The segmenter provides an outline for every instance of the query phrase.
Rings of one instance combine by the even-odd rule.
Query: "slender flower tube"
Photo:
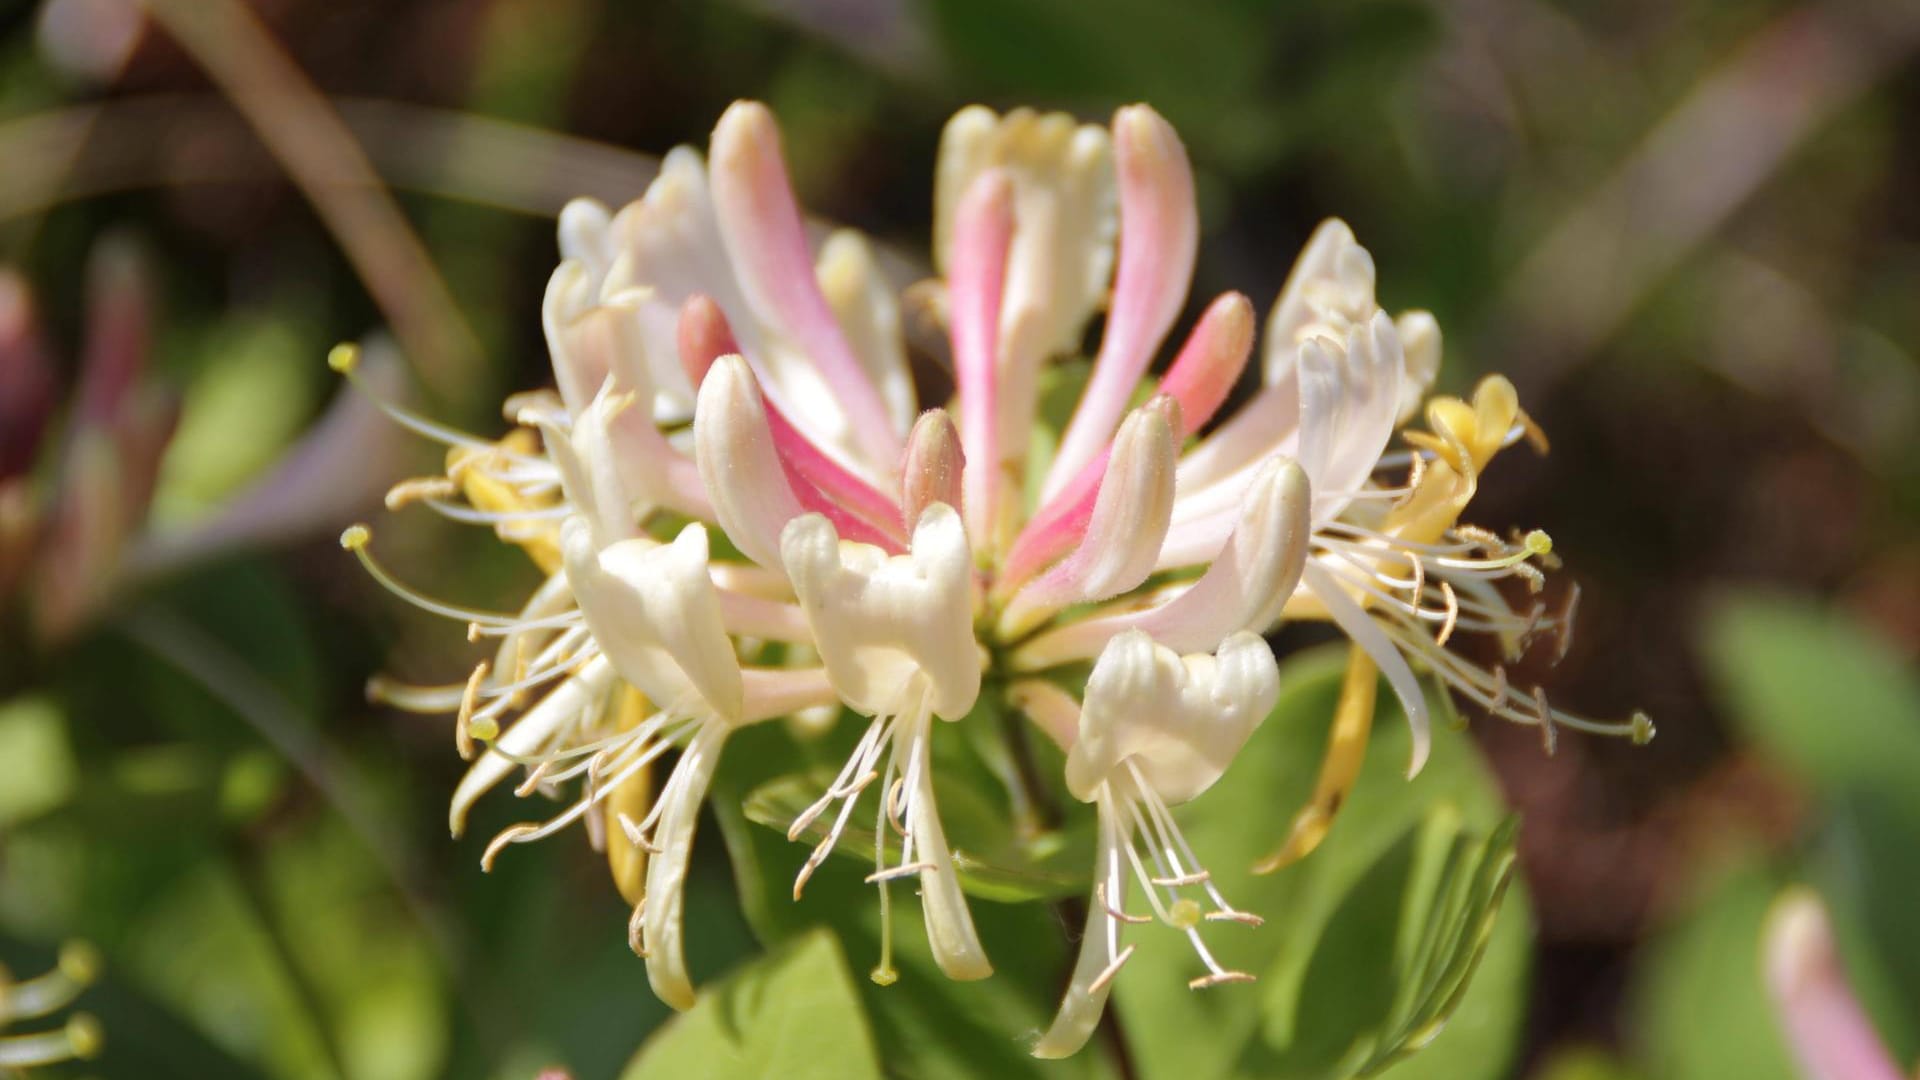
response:
[[[1434,398],[1404,452],[1387,445],[1425,399],[1441,354],[1437,324],[1419,311],[1391,319],[1375,305],[1373,261],[1337,221],[1315,233],[1268,320],[1257,366],[1255,306],[1238,292],[1215,297],[1178,339],[1200,232],[1191,169],[1173,129],[1146,105],[1123,107],[1106,129],[1059,115],[966,108],[946,126],[935,175],[935,280],[907,292],[949,331],[956,397],[922,411],[906,374],[899,308],[863,238],[841,231],[811,254],[770,112],[741,102],[715,128],[710,163],[682,147],[642,197],[616,214],[586,201],[567,207],[543,313],[557,388],[509,399],[514,431],[491,441],[382,405],[400,424],[449,446],[445,473],[398,484],[389,506],[423,505],[522,547],[546,578],[516,612],[483,612],[418,594],[373,560],[364,526],[342,536],[378,581],[493,647],[465,680],[432,687],[375,679],[369,695],[405,710],[452,712],[455,747],[473,763],[449,807],[456,836],[477,798],[519,774],[515,794],[558,797],[562,810],[496,836],[482,859],[580,823],[634,908],[629,935],[660,998],[683,1009],[696,997],[683,955],[683,890],[697,816],[734,732],[770,718],[805,714],[810,729],[863,717],[851,754],[787,826],[796,852],[795,903],[837,852],[868,846],[884,930],[875,981],[893,983],[891,882],[912,877],[937,967],[958,980],[993,971],[967,904],[969,835],[941,820],[939,764],[1005,736],[1000,718],[1021,713],[1067,753],[1060,789],[1093,808],[1098,840],[1090,917],[1068,991],[1036,1054],[1061,1057],[1085,1043],[1128,956],[1122,928],[1155,920],[1184,934],[1200,964],[1195,989],[1248,980],[1200,935],[1205,921],[1260,922],[1219,895],[1172,812],[1217,782],[1275,703],[1278,665],[1261,636],[1284,617],[1333,620],[1357,645],[1315,807],[1316,843],[1358,769],[1377,671],[1402,699],[1424,757],[1426,714],[1416,666],[1509,720],[1643,734],[1555,712],[1443,648],[1456,632],[1494,633],[1512,648],[1571,617],[1516,612],[1502,587],[1539,583],[1545,535],[1506,541],[1458,523],[1491,456],[1533,430],[1504,380],[1488,380],[1470,402]],[[1040,423],[1038,387],[1047,362],[1073,352],[1103,303],[1106,313],[1085,391],[1062,431]],[[1005,768],[1009,813],[1028,824],[1035,792]],[[1261,384],[1240,410],[1219,415],[1249,365]],[[1126,913],[1136,883],[1153,914]],[[357,382],[353,352],[331,361]]]

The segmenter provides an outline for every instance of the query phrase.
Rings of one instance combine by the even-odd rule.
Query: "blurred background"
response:
[[[1811,882],[1832,906],[1850,976],[1898,1060],[1920,1059],[1920,676],[1920,7],[1904,0],[1819,3],[1331,0],[1164,5],[1154,0],[748,0],[630,4],[575,0],[0,0],[0,951],[20,976],[49,969],[62,940],[94,942],[106,965],[82,1003],[107,1029],[105,1056],[57,1075],[383,1078],[613,1076],[664,1014],[624,942],[625,912],[600,863],[576,839],[521,850],[483,877],[479,838],[512,820],[507,806],[458,843],[444,833],[445,799],[461,769],[443,722],[369,708],[361,687],[381,669],[425,683],[461,677],[468,646],[379,593],[335,540],[394,480],[433,468],[433,456],[344,393],[321,360],[335,341],[368,339],[374,376],[433,415],[491,434],[502,394],[548,383],[537,309],[556,255],[551,217],[568,197],[636,198],[665,149],[704,138],[731,99],[765,99],[780,117],[796,185],[812,213],[883,240],[903,284],[926,272],[933,158],[941,124],[961,104],[1040,105],[1103,121],[1118,104],[1148,100],[1182,132],[1197,174],[1204,230],[1194,303],[1233,287],[1267,305],[1316,222],[1340,215],[1377,257],[1384,306],[1432,308],[1447,334],[1442,390],[1502,371],[1553,442],[1549,456],[1510,451],[1482,483],[1474,522],[1549,529],[1581,596],[1579,636],[1558,668],[1516,673],[1579,712],[1651,711],[1660,735],[1648,748],[1564,736],[1550,759],[1531,732],[1472,725],[1501,796],[1521,814],[1521,896],[1501,917],[1532,934],[1499,973],[1508,1021],[1459,1076],[1599,1078],[1793,1076],[1759,982],[1759,925],[1782,885]],[[431,593],[499,607],[535,580],[519,553],[421,512],[375,518],[385,558]],[[695,873],[695,970],[718,973],[758,951],[718,843]]]

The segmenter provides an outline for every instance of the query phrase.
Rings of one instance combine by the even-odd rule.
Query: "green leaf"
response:
[[[879,1060],[841,948],[832,933],[818,931],[804,935],[706,991],[693,1009],[670,1022],[651,1038],[623,1073],[623,1080],[700,1076],[712,1078],[815,1077],[853,1080],[880,1076]]]
[[[1782,595],[1747,593],[1727,597],[1713,609],[1705,634],[1705,653],[1722,694],[1742,732],[1781,763],[1824,792],[1874,790],[1895,802],[1920,829],[1920,787],[1912,783],[1920,768],[1920,679],[1890,645],[1860,624],[1811,602]]]
[[[1425,1048],[1436,1038],[1459,1004],[1488,945],[1515,864],[1518,818],[1510,816],[1485,837],[1462,835],[1447,814],[1429,818],[1430,831],[1451,833],[1439,871],[1439,882],[1429,895],[1409,889],[1410,906],[1419,913],[1417,930],[1401,938],[1414,944],[1397,965],[1400,989],[1382,1035],[1351,1070],[1354,1075],[1371,1076]]]
[[[1704,635],[1705,653],[1730,714],[1740,732],[1783,769],[1819,793],[1805,874],[1829,901],[1840,937],[1860,939],[1848,959],[1849,978],[1886,1041],[1902,1056],[1920,1052],[1920,1030],[1910,1003],[1920,998],[1920,928],[1911,917],[1913,896],[1920,891],[1920,866],[1910,856],[1913,836],[1920,835],[1920,791],[1911,780],[1920,770],[1920,680],[1896,649],[1863,624],[1811,600],[1749,591],[1726,596],[1713,610]]]
[[[1344,667],[1344,650],[1322,648],[1283,663],[1281,701],[1218,785],[1180,812],[1192,847],[1229,901],[1268,920],[1256,931],[1223,924],[1207,941],[1222,965],[1256,974],[1260,982],[1194,993],[1185,986],[1198,967],[1185,940],[1145,925],[1128,936],[1140,948],[1114,990],[1123,1032],[1143,1075],[1305,1077],[1319,1078],[1386,1066],[1425,1038],[1432,1045],[1393,1067],[1393,1077],[1503,1076],[1520,1030],[1525,996],[1528,924],[1523,891],[1508,889],[1505,917],[1494,918],[1511,871],[1512,826],[1470,740],[1452,729],[1435,730],[1432,758],[1417,780],[1403,778],[1409,740],[1405,722],[1384,692],[1361,776],[1326,840],[1312,855],[1269,876],[1254,875],[1249,867],[1276,847],[1312,786]]]
[[[1025,840],[1010,829],[1006,803],[977,787],[942,775],[938,790],[941,818],[953,847],[954,863],[966,891],[975,897],[1009,903],[1050,899],[1083,893],[1089,888],[1087,869],[1092,859],[1091,835],[1084,827],[1070,833],[1050,832]],[[751,791],[743,808],[748,819],[786,834],[791,823],[835,781],[835,773],[827,768],[775,779]],[[834,848],[834,854],[873,866],[876,848],[874,829],[848,824]],[[816,843],[825,837],[833,820],[832,813],[820,815],[800,834],[808,843]],[[854,818],[871,820],[873,811],[854,814]]]
[[[1748,1080],[1791,1080],[1798,1076],[1781,1037],[1760,977],[1760,944],[1765,915],[1781,884],[1758,866],[1750,864],[1732,870],[1699,908],[1655,939],[1646,949],[1634,998],[1635,1028],[1644,1037],[1647,1074],[1674,1080],[1710,1080],[1735,1076]]]

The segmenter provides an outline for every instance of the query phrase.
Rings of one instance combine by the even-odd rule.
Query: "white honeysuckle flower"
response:
[[[1373,260],[1338,221],[1317,230],[1268,319],[1257,391],[1234,413],[1215,421],[1254,353],[1259,320],[1248,298],[1230,291],[1207,304],[1157,378],[1148,374],[1187,302],[1199,231],[1191,170],[1174,130],[1146,105],[1121,108],[1106,130],[1054,115],[963,110],[945,130],[937,170],[934,248],[943,281],[915,288],[947,323],[955,397],[923,413],[907,374],[900,313],[865,240],[842,231],[811,252],[770,113],[750,101],[730,107],[713,132],[710,160],[677,148],[642,197],[616,213],[579,201],[560,216],[561,256],[542,309],[558,389],[512,397],[506,414],[522,427],[491,443],[382,404],[399,422],[449,446],[446,474],[398,484],[388,505],[423,504],[519,545],[548,577],[518,612],[480,612],[415,594],[372,559],[364,526],[342,536],[382,584],[495,646],[464,682],[423,688],[376,678],[369,696],[407,710],[453,712],[455,744],[473,763],[449,807],[456,836],[476,799],[521,772],[515,794],[558,796],[561,812],[496,836],[484,858],[580,822],[635,908],[629,936],[662,1000],[684,1009],[695,996],[682,951],[682,891],[696,819],[730,735],[744,725],[804,713],[813,732],[852,711],[868,721],[845,765],[789,827],[795,841],[821,823],[795,880],[795,900],[846,835],[858,804],[870,807],[883,926],[890,926],[889,881],[914,876],[935,960],[955,979],[992,972],[968,910],[960,859],[938,814],[935,742],[952,725],[1023,714],[1067,751],[1066,792],[1095,806],[1100,842],[1094,911],[1068,997],[1036,1052],[1057,1057],[1084,1043],[1127,952],[1118,943],[1128,872],[1143,882],[1156,918],[1186,931],[1206,971],[1196,988],[1249,977],[1214,959],[1195,930],[1202,919],[1258,920],[1227,905],[1195,861],[1169,810],[1213,785],[1275,702],[1278,674],[1262,635],[1283,617],[1331,619],[1360,649],[1348,680],[1372,693],[1375,664],[1402,700],[1424,756],[1426,714],[1415,665],[1497,714],[1528,723],[1650,734],[1650,725],[1598,725],[1556,712],[1444,648],[1454,632],[1492,632],[1511,648],[1569,618],[1512,609],[1502,584],[1537,584],[1545,537],[1505,541],[1458,523],[1491,456],[1533,430],[1503,379],[1485,382],[1471,404],[1434,398],[1405,452],[1387,447],[1436,374],[1441,333],[1423,311],[1391,318],[1375,304]],[[1077,342],[1103,301],[1107,314],[1085,390],[1065,428],[1035,439],[1040,369]],[[1034,798],[1009,778],[1009,813],[1029,815]],[[672,773],[654,796],[650,764],[671,755]],[[874,979],[894,980],[889,932]],[[1400,487],[1377,478],[1396,463],[1412,471]],[[1045,470],[1028,455],[1048,444],[1059,448]],[[349,349],[330,361],[352,377]]]
[[[934,502],[919,515],[908,554],[891,556],[875,546],[840,539],[831,522],[816,513],[794,518],[781,537],[781,554],[829,677],[844,703],[873,720],[827,792],[792,823],[788,838],[796,839],[837,800],[842,808],[794,881],[795,898],[841,837],[860,792],[877,779],[882,815],[892,821],[901,838],[898,861],[886,865],[885,829],[876,821],[876,866],[868,881],[882,885],[899,876],[918,875],[930,944],[941,970],[955,979],[982,979],[993,972],[975,932],[938,816],[931,753],[932,717],[955,722],[966,716],[979,696],[982,664],[972,627],[972,564],[964,530],[952,507]],[[891,961],[884,953],[879,970],[891,977]],[[890,933],[882,929],[883,950],[890,947]]]
[[[1109,641],[1088,679],[1066,765],[1066,785],[1075,798],[1095,805],[1097,818],[1095,881],[1078,961],[1056,1017],[1033,1049],[1037,1056],[1056,1059],[1078,1051],[1096,1027],[1114,979],[1135,949],[1120,945],[1123,924],[1157,921],[1184,934],[1207,972],[1191,981],[1194,989],[1253,978],[1220,965],[1199,935],[1202,921],[1234,921],[1258,926],[1259,918],[1230,906],[1202,867],[1168,808],[1194,798],[1216,783],[1278,699],[1278,668],[1268,645],[1254,633],[1237,632],[1220,643],[1216,652],[1181,656],[1138,630],[1127,630]],[[1137,882],[1151,907],[1152,917],[1126,914],[1130,882]]]

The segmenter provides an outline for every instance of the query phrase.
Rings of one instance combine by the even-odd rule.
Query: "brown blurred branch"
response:
[[[442,396],[458,399],[462,366],[479,347],[430,258],[383,186],[353,136],[253,13],[237,0],[141,0],[153,17],[200,65],[245,118],[313,204],[348,256],[424,381]]]

